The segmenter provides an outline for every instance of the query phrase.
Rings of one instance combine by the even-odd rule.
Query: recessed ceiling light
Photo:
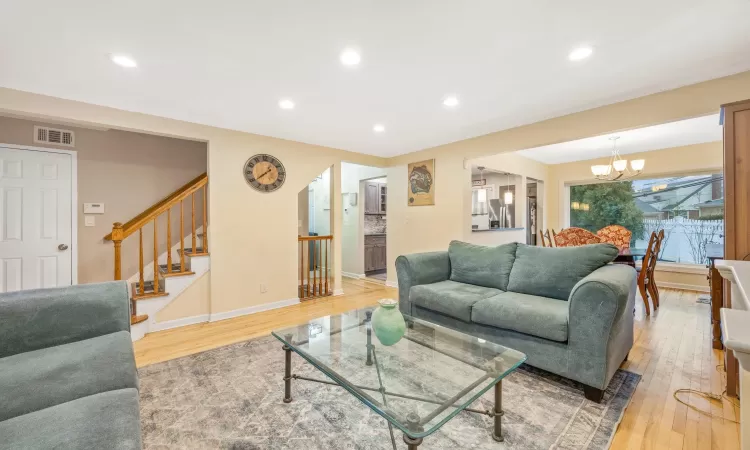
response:
[[[585,59],[591,56],[593,52],[592,48],[588,46],[585,46],[574,49],[569,55],[569,60],[574,61],[580,61]]]
[[[384,125],[380,124],[377,124],[373,126],[373,131],[377,133],[380,133],[385,131],[385,129]]]
[[[449,107],[453,107],[457,106],[459,102],[457,97],[455,96],[446,96],[443,101],[443,105]]]
[[[111,60],[116,64],[123,67],[129,68],[133,68],[137,67],[137,62],[130,57],[123,55],[112,55]]]
[[[341,53],[340,58],[341,63],[347,66],[354,66],[359,64],[361,60],[361,57],[359,53],[353,49],[347,48]]]
[[[289,110],[294,109],[295,105],[293,101],[288,99],[283,99],[279,101],[279,107],[283,109]]]

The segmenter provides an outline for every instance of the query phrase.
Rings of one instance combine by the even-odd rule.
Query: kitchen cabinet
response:
[[[387,187],[385,183],[369,182],[365,182],[365,214],[385,214],[387,209],[386,207],[387,197]]]
[[[386,252],[386,237],[383,235],[365,235],[365,272],[369,272],[383,270],[387,269]]]
[[[382,183],[379,183],[378,188],[379,186],[379,211],[382,215],[386,213],[387,191],[387,185]]]

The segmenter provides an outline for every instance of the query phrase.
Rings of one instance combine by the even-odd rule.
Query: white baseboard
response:
[[[344,290],[342,289],[335,289],[333,292],[333,296],[339,296],[344,294]]]
[[[362,279],[366,277],[366,275],[364,274],[357,274],[353,273],[345,272],[342,271],[342,277],[344,277],[356,279]]]
[[[213,322],[260,312],[284,307],[299,304],[300,302],[299,298],[288,299],[239,309],[229,311],[210,314],[208,321]]]
[[[154,323],[151,328],[150,332],[165,330],[199,323],[208,322],[210,315],[208,314],[201,315],[189,317],[167,321]]]
[[[698,285],[694,285],[679,283],[663,282],[657,280],[657,286],[660,287],[667,288],[684,290],[701,292],[705,293],[709,293],[710,291],[709,287],[705,286]]]
[[[398,283],[395,281],[386,281],[385,284],[387,287],[398,288]]]

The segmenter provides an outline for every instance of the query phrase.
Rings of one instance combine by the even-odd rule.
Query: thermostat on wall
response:
[[[84,203],[83,208],[84,215],[85,214],[104,214],[105,210],[104,205],[103,203]]]

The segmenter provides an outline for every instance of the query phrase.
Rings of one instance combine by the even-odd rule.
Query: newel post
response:
[[[121,269],[121,247],[124,236],[123,228],[122,223],[118,222],[114,222],[111,235],[114,246],[114,280],[122,280]]]

